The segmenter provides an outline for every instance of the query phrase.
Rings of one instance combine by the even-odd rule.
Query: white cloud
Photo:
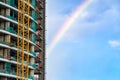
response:
[[[108,43],[111,47],[120,47],[120,41],[116,40],[109,40]]]
[[[84,11],[81,15],[81,18],[84,18],[88,16],[89,14],[89,12],[88,11]]]

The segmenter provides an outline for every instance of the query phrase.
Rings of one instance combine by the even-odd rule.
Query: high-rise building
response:
[[[0,80],[45,80],[45,0],[0,0]]]

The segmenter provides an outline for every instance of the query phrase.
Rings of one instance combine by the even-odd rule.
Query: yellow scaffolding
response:
[[[28,53],[30,52],[29,50],[30,46],[29,48],[30,33],[29,29],[30,27],[30,17],[29,19],[30,13],[30,0],[26,0],[26,2],[29,4],[26,4],[24,0],[18,0],[18,31],[17,46],[18,50],[17,51],[17,69],[16,73],[17,71],[16,76],[17,74],[16,80],[19,80],[19,76],[23,78],[21,79],[24,80],[26,78],[28,80],[29,74],[29,66],[28,68],[29,64],[29,55]],[[26,54],[23,54],[26,52],[24,51],[29,52]],[[25,41],[25,39],[26,37],[27,41]],[[26,14],[29,16],[24,15]]]

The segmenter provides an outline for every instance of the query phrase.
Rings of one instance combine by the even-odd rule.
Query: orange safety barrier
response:
[[[38,21],[38,25],[41,25],[42,22],[39,20]]]
[[[38,7],[36,5],[36,11],[39,11]]]
[[[42,3],[42,0],[38,0],[36,1]]]
[[[42,67],[39,65],[38,66],[38,70],[41,70]]]
[[[38,80],[38,78],[35,79]]]
[[[36,33],[37,35],[41,35],[41,31],[37,31]]]
[[[36,55],[38,56],[36,57],[41,58],[41,55],[39,54]]]
[[[36,41],[36,43],[38,46],[42,46],[41,45],[39,41]]]

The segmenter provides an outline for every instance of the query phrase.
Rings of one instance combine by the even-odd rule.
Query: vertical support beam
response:
[[[24,73],[24,68],[25,70],[24,65],[24,48],[25,44],[24,46],[25,41],[24,40],[24,36],[25,24],[25,19],[24,21],[25,15],[25,10],[24,12],[25,8],[25,5],[24,0],[22,0],[22,6],[23,4],[22,10],[22,14],[23,12],[22,17],[22,32],[23,30],[22,37],[22,80],[24,80],[24,76],[25,78]]]
[[[24,36],[27,36],[28,41],[27,44],[27,52],[29,53],[31,51],[29,50],[30,46],[29,44],[30,38],[30,30],[29,32],[30,24],[30,17],[29,19],[30,13],[30,0],[28,0],[28,6],[26,6],[27,10],[28,11],[26,11],[28,15],[27,22],[27,34]],[[30,58],[29,60],[29,55],[28,53],[27,55],[27,71],[26,72],[27,76],[27,80],[28,80],[29,74],[29,67],[28,66]]]
[[[18,28],[17,35],[18,33],[17,42],[17,48],[20,49],[19,43],[20,39],[19,41],[20,34],[20,30],[19,32],[20,26],[20,18],[19,20],[20,16],[20,12],[19,14],[20,10],[20,0],[18,0]],[[19,58],[20,60],[19,54],[20,56],[20,52],[21,51],[17,50],[17,62],[16,75],[16,77],[17,75],[16,80],[19,80],[19,78],[18,78],[20,73],[19,70],[19,65],[20,67],[19,62],[20,61]]]
[[[45,54],[46,56],[45,52],[46,54],[46,47],[45,49],[46,45],[46,37],[45,32],[46,34],[45,30],[46,32],[46,26],[45,28],[46,24],[46,0],[43,0],[43,45],[42,43],[43,47],[43,57],[42,55],[43,59],[43,80],[47,80],[44,78],[46,78],[45,74],[46,76],[46,70],[45,69],[46,65],[45,62],[46,64],[46,59]]]

